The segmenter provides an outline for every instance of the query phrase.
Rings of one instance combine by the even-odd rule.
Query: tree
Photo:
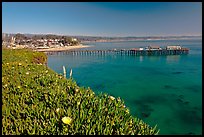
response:
[[[16,39],[17,40],[26,40],[28,38],[23,34],[18,33],[14,36]]]

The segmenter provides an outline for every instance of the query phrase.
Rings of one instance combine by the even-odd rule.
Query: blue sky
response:
[[[22,33],[43,34],[48,33],[64,35],[77,35],[100,36],[155,36],[186,35],[202,35],[202,2],[2,2],[2,32],[7,33]]]

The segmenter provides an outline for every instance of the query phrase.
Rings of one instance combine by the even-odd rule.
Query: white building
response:
[[[63,47],[64,46],[61,42],[60,45],[61,46]]]
[[[77,41],[77,39],[76,38],[72,38],[72,41]]]
[[[180,46],[174,45],[176,46],[167,46],[166,49],[168,50],[172,50],[175,49],[173,50],[177,49],[175,50],[181,49],[181,46]]]
[[[159,46],[149,46],[148,48],[151,50],[161,50],[163,49]]]

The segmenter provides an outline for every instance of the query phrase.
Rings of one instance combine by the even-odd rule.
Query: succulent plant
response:
[[[105,93],[103,93],[96,95],[90,88],[78,87],[71,74],[72,69],[70,73],[70,78],[66,79],[61,75],[48,68],[44,65],[47,58],[43,53],[35,52],[27,50],[10,50],[4,49],[2,52],[2,135],[22,135],[26,134],[31,135],[35,134],[38,135],[110,135],[156,135],[159,131],[156,126],[152,128],[141,120],[130,115],[130,111],[121,98],[116,98]]]

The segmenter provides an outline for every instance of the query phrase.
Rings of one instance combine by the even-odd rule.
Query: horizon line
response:
[[[20,32],[16,33],[12,33],[2,32],[2,34],[22,34],[26,35],[24,34],[37,35],[51,35],[66,36],[74,36],[89,37],[113,37],[117,38],[132,37],[187,37],[185,36],[192,37],[190,36],[195,37],[202,37],[202,34],[194,35],[184,35],[186,34],[180,35],[156,35],[142,36],[143,35],[139,36],[104,36],[90,35],[72,35],[64,34],[50,33],[18,33]]]

